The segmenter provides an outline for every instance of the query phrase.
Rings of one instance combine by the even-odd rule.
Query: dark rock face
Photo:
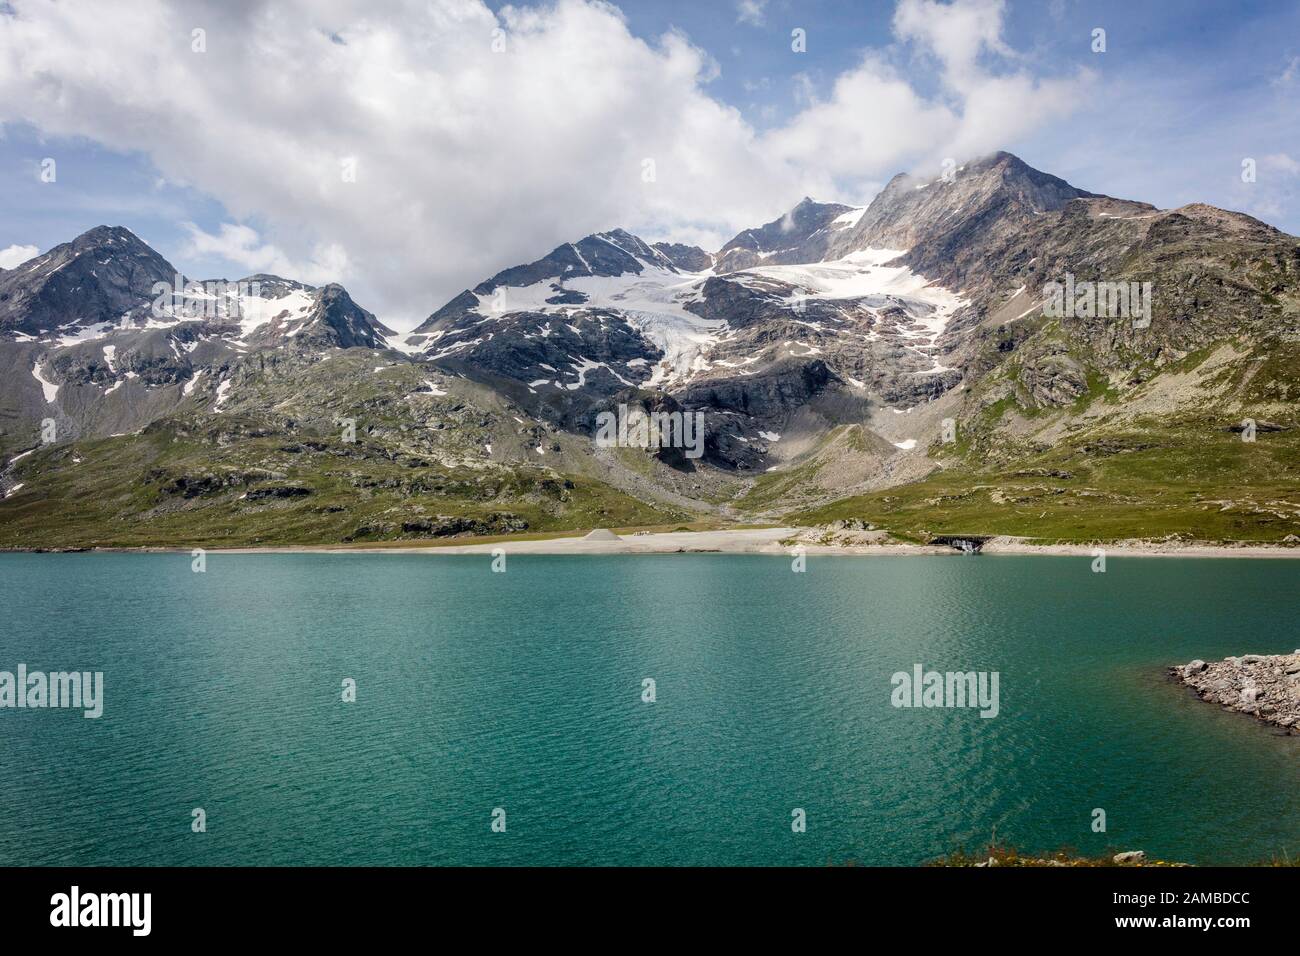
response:
[[[276,485],[249,489],[245,496],[248,501],[272,500],[305,497],[312,494],[312,489],[303,486],[291,485]]]
[[[723,246],[715,258],[716,270],[719,274],[747,269],[760,265],[818,262],[825,258],[840,233],[833,227],[836,219],[853,211],[853,207],[830,203],[819,203],[805,197],[797,206],[784,216],[754,229],[745,230]]]
[[[588,412],[593,432],[597,430],[597,424],[602,413],[614,416],[615,420],[621,415],[625,418],[639,416],[648,420],[651,415],[669,415],[679,422],[692,412],[686,409],[669,393],[630,388],[625,389],[594,405]],[[685,432],[675,433],[673,425],[672,434],[656,439],[648,436],[644,451],[675,470],[687,473],[696,471],[694,457],[688,457],[688,449],[684,443]],[[691,432],[692,440],[700,442],[701,450],[707,434],[707,426]]]
[[[205,476],[180,476],[164,487],[163,492],[167,494],[173,494],[188,499],[225,490],[236,482],[231,480],[234,476],[203,475]]]
[[[704,272],[714,265],[714,257],[699,247],[676,243],[658,242],[653,244],[652,248],[664,256],[675,266],[679,269],[686,272]]]
[[[800,406],[827,387],[833,377],[823,360],[815,359],[810,361],[787,360],[779,361],[761,373],[748,377],[706,380],[688,385],[681,396],[683,404],[689,407],[707,406],[712,408],[736,411],[763,420],[778,418],[791,408]]]
[[[162,470],[151,471],[144,476],[145,483],[157,484],[162,494],[188,499],[209,495],[219,494],[246,487],[256,482],[284,479],[282,474],[262,470],[242,471],[232,469],[216,473],[174,475]],[[260,493],[248,492],[248,497],[288,497],[294,494],[277,495],[275,491],[281,490],[280,486],[270,486],[255,490]],[[310,493],[310,489],[303,489],[303,493]]]
[[[557,284],[553,288],[556,294],[546,299],[546,303],[550,305],[580,305],[588,302],[588,297],[583,293],[573,290],[565,289]]]
[[[745,436],[745,423],[737,414],[713,412],[707,419],[708,426],[705,431],[705,461],[727,471],[743,473],[756,473],[761,470],[768,449],[766,445],[753,442]]]
[[[511,512],[493,512],[482,518],[440,515],[425,519],[414,519],[403,522],[401,527],[402,535],[433,537],[445,537],[461,535],[486,535],[516,533],[528,529],[528,522]],[[361,528],[355,536],[361,536]]]
[[[530,312],[511,313],[494,321],[488,336],[475,324],[460,326],[437,339],[435,356],[444,357],[456,367],[470,367],[496,377],[514,379],[527,387],[538,400],[560,405],[585,404],[625,388],[644,377],[643,365],[656,363],[663,354],[617,314],[594,310],[564,317]],[[584,367],[584,362],[597,363],[596,367]]]
[[[374,315],[357,305],[341,285],[330,284],[312,292],[314,300],[311,313],[299,324],[281,334],[286,339],[292,338],[292,344],[300,349],[341,348],[360,348],[381,349],[386,347],[386,336],[396,334],[379,322]]]
[[[0,276],[0,333],[14,333],[38,337],[56,332],[67,334],[103,323],[128,326],[144,324],[155,296],[152,289],[159,281],[172,288],[178,274],[171,265],[126,228],[99,226]]]
[[[785,299],[795,291],[794,286],[774,280],[745,283],[734,282],[722,277],[712,277],[704,281],[699,300],[690,304],[690,310],[709,320],[728,323],[731,328],[742,329],[773,320],[787,321],[792,317]],[[821,304],[814,301],[812,306],[821,312]]]

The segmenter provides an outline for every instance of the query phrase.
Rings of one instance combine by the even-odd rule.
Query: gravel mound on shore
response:
[[[1209,663],[1198,659],[1179,667],[1170,668],[1172,676],[1195,689],[1202,700],[1217,703],[1228,709],[1251,715],[1264,722],[1285,729],[1291,733],[1300,733],[1300,648],[1295,653],[1287,655],[1263,655],[1249,654]]]

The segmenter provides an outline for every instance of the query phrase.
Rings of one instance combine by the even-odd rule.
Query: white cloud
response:
[[[320,245],[315,248],[311,257],[305,260],[294,260],[273,244],[262,243],[257,232],[246,225],[226,223],[220,225],[217,233],[209,233],[190,221],[182,224],[190,236],[183,254],[195,257],[218,257],[240,265],[251,273],[268,273],[296,279],[311,284],[325,284],[349,272],[349,265],[346,250],[337,244]]]
[[[765,9],[767,4],[767,0],[736,0],[737,22],[744,23],[757,27],[763,26],[766,21]]]
[[[868,52],[856,68],[838,77],[828,99],[812,102],[785,128],[770,135],[769,141],[784,159],[803,168],[819,168],[842,182],[884,173],[891,164],[910,162],[929,174],[937,174],[944,158],[964,159],[1001,149],[1043,124],[1072,112],[1092,77],[1085,71],[1065,78],[1036,79],[1023,69],[996,73],[988,64],[1018,60],[1003,40],[1004,0],[955,0],[950,4],[927,0],[899,0],[894,19],[895,35],[924,62],[938,65],[941,94],[924,95],[878,52]],[[801,100],[808,97],[806,79],[796,93]]]
[[[1262,162],[1266,169],[1275,169],[1287,175],[1295,175],[1300,174],[1300,162],[1286,153],[1276,153],[1264,156]]]
[[[959,118],[945,105],[928,102],[889,66],[873,55],[868,55],[858,68],[838,78],[828,99],[810,102],[790,124],[767,135],[766,142],[776,154],[792,163],[819,170],[829,178],[880,172],[889,164],[928,149],[949,137]],[[797,88],[804,97],[809,95],[806,81]]]
[[[895,33],[902,39],[916,42],[922,51],[935,57],[942,65],[945,80],[954,87],[979,78],[980,72],[976,64],[980,54],[989,53],[1004,57],[1013,55],[1002,39],[1002,29],[1005,12],[1005,0],[954,0],[950,3],[943,3],[938,0],[899,0],[893,21]]]
[[[0,250],[0,268],[12,269],[38,255],[39,251],[38,247],[34,245],[20,245],[14,244]]]
[[[894,25],[900,42],[943,66],[944,89],[922,95],[878,53],[836,80],[828,99],[813,99],[785,126],[762,134],[708,91],[719,64],[678,32],[647,42],[633,35],[616,7],[593,0],[558,0],[552,5],[491,11],[479,0],[253,0],[238,4],[161,0],[116,6],[109,17],[91,0],[15,3],[17,15],[0,17],[0,121],[30,121],[46,136],[85,136],[115,150],[146,152],[161,177],[218,199],[231,219],[212,232],[188,228],[194,254],[219,255],[252,271],[282,271],[308,282],[341,281],[386,322],[407,328],[466,286],[590,231],[624,225],[652,239],[670,237],[715,248],[738,230],[775,217],[803,195],[853,199],[905,163],[991,150],[1065,110],[1076,80],[1038,81],[1024,72],[993,72],[986,60],[1006,61],[1001,2],[901,0]],[[191,30],[205,29],[207,52],[191,51]],[[355,182],[346,181],[340,163],[355,157]]]

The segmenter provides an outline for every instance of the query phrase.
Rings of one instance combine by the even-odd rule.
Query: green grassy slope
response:
[[[790,520],[817,525],[844,518],[861,518],[905,535],[946,533],[1003,534],[1071,542],[1177,536],[1190,539],[1220,541],[1281,542],[1288,534],[1300,534],[1300,432],[1260,433],[1252,444],[1223,429],[1220,420],[1145,421],[1101,437],[1073,438],[1039,454],[996,467],[978,468],[959,458],[924,480],[798,512]]]

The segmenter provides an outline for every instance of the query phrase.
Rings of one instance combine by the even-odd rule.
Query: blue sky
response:
[[[1300,234],[1300,194],[1292,177],[1287,205],[1264,201],[1252,209],[1239,177],[1241,159],[1281,153],[1300,161],[1300,4],[1294,0],[1036,0],[1007,3],[1006,40],[1033,62],[1036,72],[1063,75],[1080,66],[1099,72],[1102,87],[1076,118],[1004,146],[1035,166],[1090,190],[1145,201],[1167,208],[1200,201],[1248,211],[1293,234]],[[722,72],[711,85],[712,93],[743,111],[755,127],[774,125],[797,111],[796,76],[805,75],[823,91],[867,49],[889,44],[894,4],[891,0],[770,0],[762,5],[762,24],[738,20],[738,5],[677,0],[625,0],[618,4],[638,34],[650,36],[676,27],[715,56]],[[806,62],[788,55],[789,33],[797,25],[811,36]],[[904,61],[918,86],[934,88],[924,63]],[[1106,29],[1106,53],[1092,53],[1091,34],[1096,26]]]
[[[421,3],[248,4],[235,13],[213,0],[167,3],[112,23],[85,1],[10,0],[0,19],[0,247],[48,248],[100,223],[126,225],[192,276],[292,270],[308,281],[340,280],[381,317],[405,326],[490,273],[593,230],[623,225],[647,236],[717,244],[736,230],[769,219],[810,191],[818,198],[865,203],[894,171],[931,169],[947,148],[1004,148],[1082,188],[1170,207],[1200,201],[1248,212],[1296,235],[1300,231],[1300,5],[1293,0],[1085,2],[1081,0],[891,0],[887,2],[623,0],[616,11],[579,1],[523,5],[435,0],[432,18]],[[361,156],[362,178],[351,191],[311,180],[335,156]],[[500,24],[510,47],[492,59],[486,33]],[[635,177],[644,155],[659,163],[653,189]],[[907,91],[893,111],[876,109],[889,89]],[[203,56],[189,49],[195,24],[207,30]],[[57,182],[39,180],[44,157],[57,159]],[[1241,163],[1256,159],[1257,182],[1242,183]],[[807,52],[790,49],[794,28],[806,31]],[[1090,50],[1096,27],[1106,30],[1106,52]]]

